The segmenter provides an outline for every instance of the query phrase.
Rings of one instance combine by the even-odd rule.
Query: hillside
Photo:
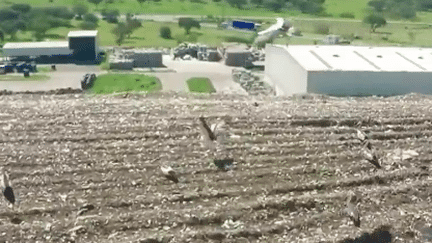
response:
[[[299,242],[332,242],[371,231],[383,224],[391,224],[399,242],[418,242],[421,237],[416,230],[430,224],[430,146],[432,97],[415,95],[389,98],[277,98],[256,99],[239,96],[189,96],[168,93],[144,96],[132,95],[125,97],[92,97],[82,94],[50,95],[30,94],[0,95],[0,126],[1,160],[10,172],[19,203],[19,210],[14,212],[4,206],[0,208],[2,240],[13,242],[221,242]],[[216,117],[224,116],[232,130],[238,137],[231,148],[236,158],[236,170],[229,172],[218,171],[202,146],[195,118],[202,114],[208,117],[211,123]],[[353,127],[359,121],[363,122],[363,130],[372,132],[371,141],[385,155],[382,170],[376,170],[358,154],[360,144],[355,138]],[[361,228],[354,227],[348,218],[341,217],[339,213],[344,207],[345,197],[350,190],[360,195]],[[176,185],[162,177],[158,167],[162,163],[170,163],[180,174],[180,183]],[[416,150],[420,155],[410,160],[394,159],[397,148]],[[223,228],[231,218],[232,222],[230,228]]]

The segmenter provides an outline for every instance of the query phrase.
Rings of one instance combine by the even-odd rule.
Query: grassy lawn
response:
[[[210,79],[206,78],[192,78],[186,81],[189,89],[189,91],[193,92],[204,93],[215,93],[216,91],[211,82]]]
[[[230,15],[237,16],[265,16],[272,17],[280,15],[276,13],[264,10],[257,9],[253,9],[249,6],[247,6],[242,10],[231,7],[225,3],[216,3],[211,0],[204,0],[207,4],[193,3],[187,0],[163,0],[159,2],[148,1],[140,5],[137,0],[116,0],[116,4],[109,4],[104,1],[97,6],[94,5],[85,0],[54,0],[52,4],[47,0],[0,0],[0,6],[5,6],[10,5],[13,3],[28,3],[34,6],[42,7],[57,6],[72,6],[77,3],[81,3],[87,5],[90,11],[99,11],[103,9],[117,9],[124,14],[128,12],[136,14],[176,14],[199,15],[216,15],[220,16],[224,15],[226,16]]]
[[[97,77],[97,78],[92,89],[93,92],[103,94],[118,92],[141,91],[158,91],[162,89],[162,86],[158,78],[150,76],[139,74],[105,74]]]
[[[365,8],[367,7],[367,3],[371,0],[329,0],[325,1],[324,6],[326,8],[326,12],[333,15],[333,17],[339,17],[339,14],[346,12],[350,12],[354,14],[355,18],[360,19],[362,19],[365,15]]]
[[[196,14],[197,18],[210,14],[217,16],[222,15],[222,9],[225,16],[259,16],[263,18],[280,16],[291,20],[294,27],[301,30],[304,36],[300,37],[275,39],[275,44],[313,44],[315,40],[321,40],[325,35],[316,34],[314,29],[317,24],[328,24],[330,28],[330,33],[348,37],[355,35],[360,36],[361,40],[353,40],[352,45],[393,45],[431,47],[432,32],[428,25],[418,23],[418,21],[432,21],[432,13],[418,12],[418,17],[416,21],[409,21],[397,23],[391,23],[382,28],[378,28],[376,33],[370,33],[370,27],[358,21],[365,15],[368,0],[351,1],[337,0],[328,0],[324,3],[328,13],[336,17],[342,12],[351,12],[356,16],[357,22],[350,19],[331,18],[329,20],[292,12],[286,12],[278,14],[263,10],[258,10],[247,7],[243,11],[208,0],[207,4],[192,3],[188,0],[163,0],[159,3],[147,2],[141,6],[136,0],[116,0],[116,4],[101,3],[96,10],[106,8],[116,8],[124,12],[159,14],[167,13]],[[190,35],[185,35],[184,29],[179,28],[177,23],[167,23],[148,21],[143,21],[143,27],[135,31],[122,45],[128,47],[176,47],[179,42],[197,42],[212,46],[219,46],[224,42],[247,42],[253,37],[253,33],[248,33],[204,27],[192,30]],[[95,11],[95,6],[84,0],[54,0],[53,4],[45,0],[0,0],[0,4],[7,5],[13,2],[20,3],[29,3],[40,6],[56,6],[65,5],[72,6],[76,3],[81,2],[88,5]],[[100,19],[98,28],[101,46],[116,46],[115,38],[111,31],[116,26]],[[75,27],[69,28],[64,27],[52,29],[47,33],[47,38],[52,41],[66,40],[67,33],[71,30],[78,30],[79,21],[74,20],[70,23]],[[159,29],[163,26],[170,27],[173,38],[168,40],[159,37]],[[19,41],[32,41],[32,34],[24,32],[17,35]],[[263,29],[275,23],[275,19],[267,19]],[[413,33],[410,38],[409,32]]]
[[[22,75],[7,75],[9,74],[4,75],[0,75],[0,81],[45,81],[50,79],[50,77],[46,75],[36,74],[32,74],[31,72],[30,77],[25,77]]]

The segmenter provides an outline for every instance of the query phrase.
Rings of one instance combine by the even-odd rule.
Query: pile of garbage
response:
[[[248,70],[247,70],[240,68],[235,68],[237,69],[233,69],[232,74],[234,82],[236,82],[240,84],[243,89],[251,95],[275,95],[275,90],[267,83],[261,80],[260,76],[257,75]]]
[[[252,62],[259,61],[265,61],[265,54],[264,50],[260,50],[253,48],[251,48],[251,52]]]
[[[175,61],[178,57],[179,58],[183,60],[190,60],[193,58],[203,61],[218,61],[222,58],[221,57],[220,53],[218,52],[216,48],[210,48],[205,45],[199,44],[185,43],[181,43],[178,47],[173,50],[173,58]]]

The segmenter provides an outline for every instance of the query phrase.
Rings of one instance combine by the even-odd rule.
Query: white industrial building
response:
[[[68,41],[56,41],[34,42],[20,42],[6,43],[2,48],[4,57],[28,57],[33,56],[40,57],[67,56],[80,61],[94,61],[99,53],[98,40],[97,36],[99,31],[70,31],[68,35]]]
[[[69,47],[69,41],[61,41],[57,42],[20,42],[6,43],[3,47],[3,55],[13,57],[24,56],[39,56],[62,55],[68,55],[72,54],[72,50]]]
[[[382,47],[352,46],[296,46],[266,45],[265,73],[267,78],[275,87],[277,95],[287,95],[307,93],[314,93],[340,96],[353,95],[396,95],[414,92],[426,94],[432,94],[432,48],[424,48]]]

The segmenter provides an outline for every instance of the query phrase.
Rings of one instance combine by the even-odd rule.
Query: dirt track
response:
[[[432,98],[417,95],[383,99],[377,98],[348,99],[342,98],[256,99],[259,106],[255,108],[250,96],[180,96],[170,93],[145,96],[113,97],[89,97],[84,94],[44,95],[21,94],[0,96],[0,159],[11,172],[11,177],[19,202],[19,210],[13,212],[4,206],[0,208],[0,240],[12,242],[273,242],[331,242],[369,232],[383,224],[391,224],[398,238],[395,242],[423,242],[418,230],[431,222],[430,189],[430,147]],[[201,114],[213,118],[223,115],[238,137],[231,148],[236,156],[237,169],[231,172],[218,171],[205,154],[194,119]],[[393,153],[394,149],[410,149],[418,152],[420,156],[404,161],[385,156],[382,170],[377,171],[357,154],[360,144],[355,138],[353,127],[358,121],[363,121],[363,130],[372,132],[372,145],[381,149],[381,154]],[[349,190],[361,196],[360,208],[362,220],[361,229],[355,228],[349,220],[339,215]],[[177,186],[160,175],[158,165],[163,162],[171,162],[181,175],[181,182]],[[96,207],[79,217],[78,212],[85,203]],[[236,225],[228,229],[221,226],[231,218]],[[23,220],[20,224],[11,223],[12,218]]]

